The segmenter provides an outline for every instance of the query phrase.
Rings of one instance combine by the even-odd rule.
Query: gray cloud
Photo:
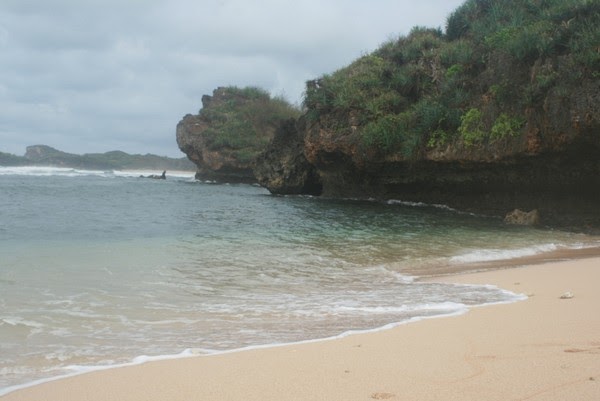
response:
[[[153,153],[172,156],[182,156],[175,143],[175,126],[184,114],[199,112],[201,96],[222,85],[260,86],[295,103],[300,103],[305,81],[340,68],[394,36],[407,33],[415,25],[443,27],[446,17],[463,0],[425,0],[418,3],[400,0],[205,0],[201,1],[187,0],[3,0],[0,4],[0,151],[22,154],[26,146],[41,143],[74,153],[99,152],[118,149],[133,153]]]

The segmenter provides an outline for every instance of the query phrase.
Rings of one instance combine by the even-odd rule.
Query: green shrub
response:
[[[554,50],[555,44],[553,39],[554,35],[554,28],[548,21],[541,21],[534,24],[522,26],[508,26],[487,37],[486,38],[486,44],[492,48],[506,52],[515,59],[522,62],[530,62],[542,56],[549,56]]]
[[[501,113],[495,121],[491,129],[490,137],[492,140],[496,140],[504,138],[508,136],[515,137],[519,135],[519,130],[523,125],[525,120],[509,116],[505,113]]]
[[[458,131],[464,143],[469,146],[482,142],[486,137],[486,133],[484,129],[484,125],[482,119],[482,112],[475,108],[471,108],[461,117],[461,124]]]
[[[388,113],[396,113],[408,106],[408,102],[399,92],[389,90],[391,91],[384,91],[379,95],[365,100],[364,104],[364,108],[366,112],[365,118],[370,119]]]
[[[402,52],[404,63],[418,60],[429,51],[438,48],[442,45],[442,34],[440,30],[420,27],[414,27],[402,47]]]
[[[366,124],[363,128],[361,134],[362,143],[370,147],[374,147],[379,149],[388,151],[398,148],[406,139],[409,134],[410,121],[412,117],[410,113],[406,113],[384,115]]]
[[[454,64],[454,65],[447,69],[445,75],[446,79],[451,79],[460,74],[464,71],[462,65],[458,64]]]
[[[450,140],[451,136],[445,131],[441,129],[438,129],[431,134],[428,140],[427,145],[428,148],[433,148],[446,145]]]
[[[422,143],[432,135],[439,135],[447,124],[447,110],[441,103],[427,99],[423,99],[404,112],[393,114],[389,113],[381,115],[366,124],[361,132],[363,144],[386,151],[399,150],[406,157],[411,157],[417,154]],[[448,135],[444,133],[444,138],[448,139]]]
[[[456,40],[454,41],[445,43],[440,49],[440,60],[443,66],[449,67],[455,65],[465,66],[474,63],[474,55],[475,51],[472,44],[465,40]]]
[[[446,36],[450,41],[464,38],[469,32],[471,25],[471,17],[474,7],[474,3],[471,1],[467,1],[448,16],[446,23]]]
[[[427,99],[425,99],[414,105],[413,113],[415,116],[415,129],[421,137],[428,137],[433,132],[441,128],[445,123],[447,111],[444,105],[438,102]]]
[[[596,18],[595,24],[582,24],[581,28],[576,32],[574,34],[570,46],[571,50],[574,55],[576,61],[580,63],[592,72],[598,73],[600,70],[600,18]]]

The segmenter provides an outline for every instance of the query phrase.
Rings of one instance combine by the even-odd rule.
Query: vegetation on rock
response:
[[[381,155],[398,155],[406,159],[417,159],[436,147],[475,148],[482,155],[494,152],[498,142],[509,141],[522,142],[527,133],[526,124],[533,110],[544,106],[544,101],[549,98],[567,101],[586,83],[597,83],[600,79],[600,2],[595,0],[468,0],[448,17],[445,31],[416,27],[406,36],[389,41],[373,52],[361,57],[346,67],[307,83],[304,104],[309,122],[318,123],[321,128],[360,147],[366,152],[376,152]]]
[[[297,137],[298,146],[282,147],[273,142],[264,161],[277,167],[261,166],[267,188],[275,193],[297,193],[307,181],[323,196],[332,197],[398,199],[408,201],[443,204],[463,210],[501,216],[517,208],[528,210],[537,209],[544,220],[566,225],[600,226],[600,174],[600,0],[467,0],[447,18],[446,30],[416,27],[408,35],[389,41],[345,67],[307,83],[303,105],[305,113],[296,127],[302,133],[286,136],[287,141]],[[293,187],[288,184],[289,177],[309,177]],[[305,166],[303,173],[287,160],[301,160],[295,166]]]
[[[219,87],[213,91],[212,96],[206,95],[202,97],[202,108],[197,115],[187,115],[178,123],[176,134],[178,146],[197,167],[196,179],[226,182],[257,182],[253,169],[257,156],[264,150],[273,137],[275,132],[284,121],[300,117],[300,111],[280,97],[272,97],[263,89],[252,87],[241,88],[235,87]]]
[[[291,118],[298,118],[301,112],[281,97],[271,97],[267,91],[256,87],[228,87],[217,89],[219,100],[209,102],[199,113],[199,117],[209,123],[202,134],[209,150],[230,149],[237,160],[244,162],[251,162],[266,146],[273,136],[274,131],[280,123]]]

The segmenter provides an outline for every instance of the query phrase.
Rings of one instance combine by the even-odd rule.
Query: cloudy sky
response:
[[[258,86],[300,105],[305,81],[332,72],[394,37],[407,34],[413,26],[444,27],[446,18],[464,0],[80,0],[0,0],[0,151],[23,155],[27,145],[44,144],[72,153],[88,153],[114,150],[182,157],[175,140],[175,125],[186,114],[199,112],[202,94],[210,94],[218,86]]]

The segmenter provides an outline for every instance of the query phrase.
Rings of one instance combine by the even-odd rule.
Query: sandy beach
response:
[[[596,257],[463,275],[456,275],[433,279],[438,281],[496,285],[508,290],[528,295],[528,299],[517,303],[474,308],[464,315],[432,319],[401,325],[394,329],[324,341],[216,355],[152,362],[140,365],[94,372],[49,382],[14,392],[0,398],[4,401],[27,400],[65,401],[72,400],[166,401],[215,400],[325,400],[329,401],[408,400],[600,400],[600,258]],[[573,296],[565,299],[560,296],[568,292]]]

